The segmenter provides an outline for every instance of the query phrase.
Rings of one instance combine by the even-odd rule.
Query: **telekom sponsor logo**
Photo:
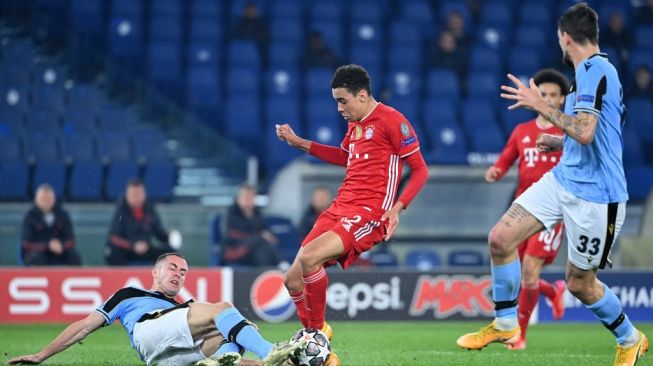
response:
[[[0,323],[51,322],[64,322],[76,320],[92,311],[99,306],[110,296],[121,288],[130,286],[147,289],[151,288],[152,276],[149,268],[126,269],[54,269],[39,268],[35,269],[0,269],[0,309]],[[177,301],[186,301],[190,299],[207,302],[232,301],[232,278],[230,270],[210,269],[212,270],[192,270],[188,273],[184,287],[177,297]]]

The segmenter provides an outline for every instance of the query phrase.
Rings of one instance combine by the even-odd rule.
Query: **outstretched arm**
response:
[[[568,135],[575,140],[582,144],[587,144],[592,143],[598,122],[598,118],[595,114],[584,112],[579,112],[576,116],[568,115],[557,109],[549,105],[543,98],[532,77],[529,82],[529,86],[524,85],[519,79],[508,73],[508,77],[517,88],[503,85],[502,84],[501,89],[506,92],[500,94],[501,98],[517,101],[507,108],[512,109],[522,107],[534,110],[548,120],[560,128]]]
[[[84,319],[78,321],[71,324],[65,329],[49,344],[37,354],[20,356],[7,361],[9,365],[25,364],[39,364],[54,355],[61,352],[70,346],[82,340],[89,334],[99,328],[104,324],[105,320],[100,314],[95,311]]]
[[[295,134],[291,127],[287,124],[276,125],[276,133],[278,138],[287,142],[291,146],[298,148],[328,163],[341,166],[347,166],[348,153],[339,147],[324,145],[301,138]]]

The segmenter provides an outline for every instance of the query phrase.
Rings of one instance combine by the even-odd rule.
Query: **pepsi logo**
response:
[[[267,322],[282,322],[289,319],[295,312],[295,307],[284,285],[284,273],[275,269],[261,273],[255,280],[250,291],[250,299],[252,308],[258,317]]]

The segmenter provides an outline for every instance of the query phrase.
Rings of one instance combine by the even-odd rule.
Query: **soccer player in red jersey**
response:
[[[334,201],[318,218],[313,228],[303,241],[294,261],[287,273],[285,284],[297,308],[298,316],[304,327],[322,329],[330,338],[333,331],[325,321],[326,293],[328,278],[324,268],[339,263],[345,269],[358,258],[360,254],[371,249],[377,243],[391,238],[399,222],[398,216],[402,210],[406,209],[428,178],[428,170],[420,151],[419,141],[410,123],[400,112],[375,100],[371,93],[371,83],[367,70],[357,65],[344,65],[336,70],[331,81],[332,94],[336,102],[338,111],[348,123],[348,129],[339,147],[327,146],[298,137],[288,124],[276,125],[276,133],[278,138],[326,162],[346,167],[346,175]],[[397,200],[397,192],[404,162],[408,164],[411,170],[410,180]],[[327,365],[339,365],[336,355],[327,360]]]
[[[539,278],[542,267],[553,262],[559,250],[563,233],[563,223],[559,222],[551,232],[543,231],[534,235],[519,245],[519,255],[522,262],[522,281],[518,301],[518,319],[521,330],[521,338],[517,343],[508,345],[508,349],[519,350],[526,348],[526,333],[531,314],[538,301],[539,293],[543,294],[552,302],[554,319],[560,319],[564,313],[564,297],[565,285],[563,280],[557,281],[553,284]],[[518,158],[518,185],[515,195],[515,199],[557,164],[561,157],[563,150],[549,151],[538,148],[538,137],[545,135],[553,135],[559,137],[564,135],[561,130],[539,114],[536,119],[519,124],[512,133],[497,162],[485,171],[485,180],[491,183],[501,179]],[[534,76],[534,80],[545,100],[556,109],[560,109],[564,102],[569,89],[569,84],[564,74],[552,69],[543,69]]]

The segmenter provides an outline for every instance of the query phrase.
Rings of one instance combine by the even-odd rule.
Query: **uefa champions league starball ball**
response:
[[[324,365],[331,352],[331,347],[328,339],[326,335],[318,329],[310,328],[304,328],[297,331],[290,341],[292,343],[297,342],[302,339],[307,340],[307,345],[293,361],[296,366],[320,366]]]

